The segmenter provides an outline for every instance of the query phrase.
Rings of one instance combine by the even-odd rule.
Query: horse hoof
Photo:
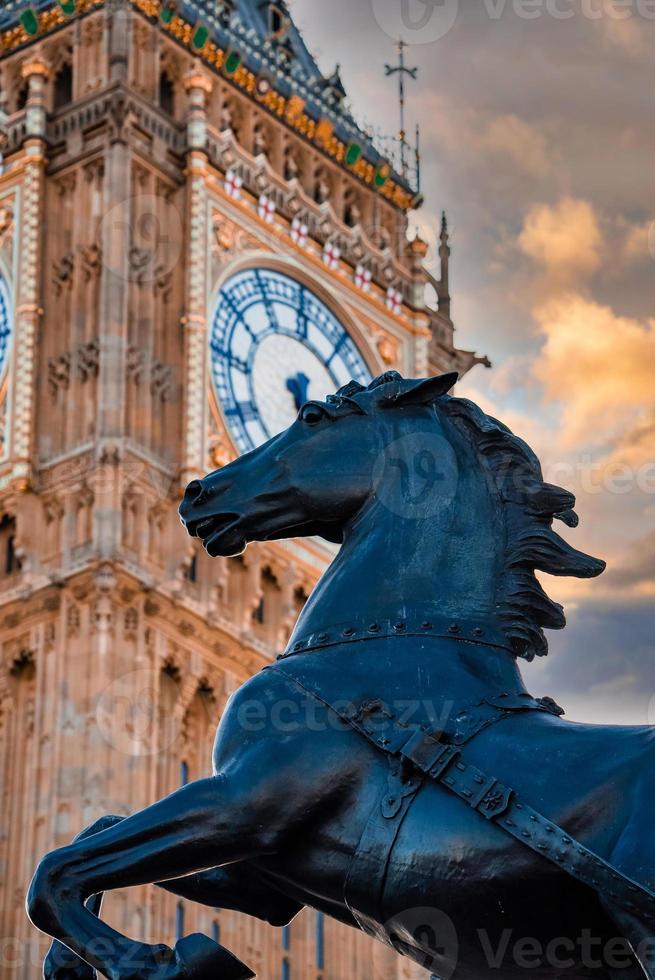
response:
[[[43,969],[43,980],[96,980],[96,971],[60,942],[54,941],[44,960]]]
[[[256,975],[253,971],[226,949],[202,934],[192,934],[178,941],[174,949],[175,958],[180,967],[180,976],[192,980],[248,980]]]

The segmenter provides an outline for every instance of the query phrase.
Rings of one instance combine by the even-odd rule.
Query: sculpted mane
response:
[[[530,447],[498,420],[488,415],[472,401],[443,394],[435,404],[435,409],[451,420],[476,448],[482,465],[490,478],[490,486],[502,500],[506,532],[504,562],[496,596],[497,615],[516,655],[529,660],[548,654],[548,644],[543,629],[562,629],[566,624],[562,606],[550,599],[541,586],[535,574],[536,570],[559,576],[594,577],[603,572],[605,563],[573,548],[552,529],[555,518],[569,527],[577,526],[578,518],[574,510],[575,498],[568,490],[544,482],[540,462]],[[375,389],[385,384],[402,380],[398,372],[388,372],[375,379],[366,387],[352,381],[327,400],[352,399],[359,393]]]

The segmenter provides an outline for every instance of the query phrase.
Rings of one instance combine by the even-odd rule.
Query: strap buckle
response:
[[[453,746],[442,744],[419,729],[417,729],[402,748],[401,753],[402,757],[410,761],[421,771],[434,777],[439,777],[460,751]]]
[[[468,801],[470,806],[489,820],[495,819],[506,811],[509,805],[513,790],[500,782],[496,778],[490,777],[481,784],[479,790]]]

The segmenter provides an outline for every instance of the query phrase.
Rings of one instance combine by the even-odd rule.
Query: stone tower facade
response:
[[[370,375],[394,366],[410,376],[470,367],[479,359],[454,347],[449,293],[447,228],[440,229],[442,276],[437,281],[423,268],[427,245],[406,237],[408,210],[418,203],[413,188],[387,164],[349,115],[338,73],[322,76],[281,1],[6,0],[0,12],[1,170],[0,188],[0,977],[21,980],[37,977],[45,943],[24,917],[24,893],[37,859],[104,813],[127,814],[209,771],[212,736],[228,695],[281,649],[303,603],[331,553],[316,540],[252,546],[241,559],[211,561],[181,530],[176,510],[185,482],[233,459],[247,441],[253,403],[241,408],[241,442],[216,380],[223,352],[212,341],[228,283],[251,270],[271,270],[315,298],[343,329]],[[120,929],[153,942],[200,930],[222,941],[266,978],[394,980],[415,975],[387,949],[308,910],[287,929],[278,932],[235,913],[197,907],[151,887],[108,896],[104,915]],[[280,388],[280,422],[295,390]],[[315,383],[299,371],[296,384]]]

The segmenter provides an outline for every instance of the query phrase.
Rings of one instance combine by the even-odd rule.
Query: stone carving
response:
[[[51,396],[55,400],[60,390],[68,391],[74,371],[83,383],[92,378],[97,377],[99,368],[99,340],[95,338],[77,347],[76,351],[72,352],[68,351],[49,359],[48,364],[48,385]]]
[[[221,132],[231,131],[238,141],[239,135],[239,114],[233,103],[228,100],[226,100],[221,108],[219,115],[219,127]]]
[[[73,281],[74,267],[74,253],[68,252],[57,261],[53,262],[53,268],[52,283],[57,296],[61,295],[64,289],[71,289]]]
[[[129,114],[129,105],[127,97],[123,91],[118,89],[111,96],[108,107],[110,126],[110,137],[112,142],[125,142],[126,136],[126,126]]]
[[[319,170],[316,175],[316,180],[315,184],[314,197],[315,201],[319,204],[323,204],[327,202],[331,195],[331,187],[325,171]]]
[[[78,375],[83,382],[93,377],[97,377],[99,368],[99,342],[96,338],[78,347],[76,354],[76,363]]]
[[[55,185],[60,196],[61,197],[71,196],[75,189],[77,181],[77,175],[75,171],[70,171],[56,180]]]
[[[170,397],[173,391],[174,375],[173,368],[158,361],[154,361],[152,365],[151,374],[151,390],[154,396],[162,402],[166,402]]]
[[[71,602],[68,606],[67,610],[66,619],[67,631],[69,636],[73,637],[78,635],[80,627],[80,613],[79,606],[75,603]]]
[[[48,361],[48,388],[53,399],[56,398],[60,389],[68,390],[70,384],[71,370],[71,354],[67,352],[55,357],[51,357]]]
[[[85,282],[98,278],[102,268],[102,250],[100,245],[95,242],[88,246],[80,246],[79,251],[82,262],[82,271]]]
[[[247,251],[259,250],[262,243],[244,229],[238,227],[231,222],[215,214],[213,223],[214,241],[218,250],[223,253],[223,258],[227,259]]]
[[[137,636],[138,623],[139,619],[138,612],[134,607],[129,607],[124,614],[124,634],[127,639],[135,640]]]
[[[104,32],[104,26],[101,19],[90,19],[82,23],[82,42],[87,47],[91,47],[102,40]]]
[[[294,180],[299,178],[301,171],[300,164],[297,157],[292,148],[288,147],[285,153],[284,160],[284,176],[286,180]]]
[[[173,287],[173,275],[174,269],[166,270],[164,266],[159,266],[157,270],[154,282],[155,286],[155,292],[161,294],[164,303],[168,302],[171,296]]]
[[[129,345],[127,353],[127,369],[128,377],[138,386],[148,377],[152,395],[160,401],[165,403],[171,396],[174,389],[174,379],[175,375],[173,367],[156,360],[151,360],[148,354],[145,350]]]
[[[270,135],[264,124],[260,122],[255,125],[253,136],[253,154],[255,157],[261,155],[267,155],[270,148]]]
[[[140,285],[152,281],[152,268],[153,251],[147,248],[140,248],[136,246],[131,246],[128,253],[128,262],[129,266],[130,280],[136,282]]]
[[[127,349],[127,370],[128,376],[134,381],[136,385],[139,385],[143,379],[144,371],[146,363],[146,352],[141,348],[131,345]]]
[[[0,248],[4,248],[6,244],[10,239],[13,233],[14,219],[13,206],[6,202],[0,202]]]

